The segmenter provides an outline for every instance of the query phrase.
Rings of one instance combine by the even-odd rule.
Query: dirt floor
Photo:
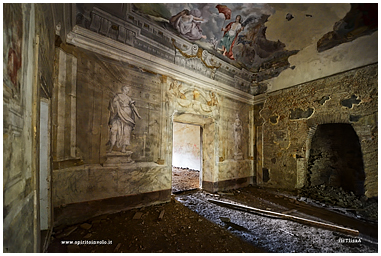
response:
[[[186,168],[186,169],[181,168],[177,167],[173,167],[172,170],[172,192],[175,193],[182,191],[186,191],[199,188],[200,187],[199,180],[199,171]]]
[[[131,210],[115,214],[104,215],[73,226],[54,230],[52,240],[47,252],[111,253],[115,252],[134,253],[183,253],[187,252],[200,253],[214,252],[219,253],[244,252],[248,253],[259,252],[274,252],[278,253],[301,252],[327,253],[336,252],[346,253],[355,252],[378,252],[377,243],[377,223],[361,220],[357,220],[341,214],[332,212],[300,202],[291,194],[249,186],[246,188],[213,194],[200,190],[189,191],[173,195],[171,202],[164,204]],[[360,236],[354,236],[335,231],[324,229],[302,224],[292,221],[249,213],[223,207],[209,201],[209,199],[238,203],[271,211],[290,214],[297,216],[353,228],[360,227]],[[99,242],[106,244],[88,244]],[[375,230],[375,234],[367,230]]]
[[[238,253],[243,252],[249,253],[260,252],[265,252],[264,250],[253,246],[232,234],[224,228],[210,221],[194,212],[180,203],[173,197],[170,203],[132,210],[110,215],[104,215],[93,219],[81,224],[61,229],[56,229],[52,240],[47,252],[52,253],[111,253],[115,252],[132,253],[201,253],[234,252]],[[93,243],[97,241],[106,243],[98,245],[82,244],[77,245],[74,243]],[[161,220],[158,218],[163,211],[163,216]]]

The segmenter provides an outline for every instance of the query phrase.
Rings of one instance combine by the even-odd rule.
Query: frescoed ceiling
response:
[[[244,68],[253,72],[258,73],[257,81],[261,81],[277,75],[284,69],[289,67],[288,57],[297,53],[299,50],[285,50],[286,45],[280,41],[271,41],[266,38],[266,23],[271,15],[275,13],[275,9],[267,4],[248,4],[243,3],[229,4],[204,3],[200,4],[193,3],[189,4],[179,3],[146,4],[134,4],[134,11],[155,20],[160,23],[168,29],[189,41],[195,42],[205,49],[235,66],[239,68]],[[271,72],[258,72],[264,70],[271,70]],[[237,15],[241,19],[236,23]],[[230,39],[227,35],[231,34]]]
[[[285,42],[279,40],[270,40],[266,38],[267,23],[278,10],[287,7],[290,11],[294,8],[304,10],[303,17],[298,16],[290,12],[285,15],[282,22],[285,23],[303,19],[313,20],[316,27],[305,27],[305,34],[309,30],[318,31],[319,27],[327,25],[324,21],[317,20],[316,14],[310,11],[315,4],[277,4],[255,3],[226,3],[222,4],[214,3],[159,3],[153,4],[139,3],[134,5],[133,11],[147,16],[151,19],[155,20],[163,26],[189,41],[195,42],[205,49],[235,66],[239,68],[244,68],[257,74],[256,81],[260,82],[278,76],[284,69],[291,68],[287,58],[296,54],[302,49],[288,47]],[[335,46],[355,39],[360,36],[372,33],[377,29],[377,4],[351,4],[351,9],[343,19],[337,20],[330,32],[326,33],[318,42],[317,47],[318,52],[329,49]],[[316,4],[317,10],[328,11],[326,19],[331,19],[336,7],[340,10],[341,6],[333,5],[330,9],[322,4]],[[236,37],[229,38],[234,42],[230,43],[224,35],[229,33],[229,30],[237,25],[242,28],[230,33]],[[303,35],[295,35],[293,40],[297,41],[302,39]],[[234,25],[237,16],[241,17],[239,24]],[[295,28],[303,26],[303,22],[295,25]],[[290,31],[280,31],[280,33],[293,33]],[[223,48],[230,45],[230,49]],[[306,25],[312,24],[306,21]]]
[[[192,44],[196,44],[201,48],[223,61],[241,70],[246,70],[253,74],[250,82],[258,85],[258,93],[264,93],[261,86],[267,81],[277,77],[285,70],[294,70],[296,66],[290,64],[290,59],[295,57],[306,60],[316,58],[317,54],[334,48],[363,36],[369,35],[378,30],[378,4],[320,3],[195,3],[133,3],[131,4],[77,4],[77,24],[81,24],[87,27],[86,23],[90,18],[93,7],[99,8],[121,19],[128,20],[128,11],[145,18],[171,34],[182,38]]]

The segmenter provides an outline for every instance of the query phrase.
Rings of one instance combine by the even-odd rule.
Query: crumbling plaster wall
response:
[[[33,63],[33,46],[34,34],[29,32],[34,30],[34,9],[32,5],[12,4],[6,4],[4,7],[4,14],[3,49],[4,53],[3,66],[3,130],[3,148],[4,152],[3,159],[3,210],[4,214],[3,225],[4,238],[3,239],[4,252],[34,252],[34,244],[36,243],[33,230],[35,221],[34,216],[34,181],[32,177],[32,122],[31,118],[32,112],[32,101],[31,97],[26,97],[27,93],[31,94],[32,87],[31,80],[33,70],[26,68]]]
[[[263,132],[262,138],[263,142],[263,173],[268,171],[270,179],[266,182],[260,181],[266,186],[290,189],[300,188],[305,185],[307,165],[312,137],[318,125],[326,123],[347,123],[352,125],[358,136],[360,141],[364,164],[365,177],[365,196],[373,197],[378,195],[377,186],[377,176],[378,129],[377,118],[378,112],[377,71],[378,65],[374,64],[310,82],[290,88],[271,93],[267,96],[263,108],[260,112],[263,122],[262,128]]]
[[[269,92],[286,88],[290,86],[308,82],[317,79],[378,62],[378,30],[372,34],[360,37],[350,42],[344,43],[332,48],[319,53],[317,49],[317,42],[327,33],[333,30],[336,23],[342,19],[351,10],[351,5],[347,3],[337,3],[333,4],[317,3],[308,4],[284,3],[275,3],[271,5],[277,9],[276,13],[270,16],[267,24],[266,36],[268,40],[276,41],[279,40],[286,45],[287,50],[299,50],[298,54],[289,57],[290,67],[295,67],[283,71],[278,77],[268,80]],[[292,14],[295,17],[289,21],[285,18],[288,13]]]
[[[55,7],[50,4],[4,4],[4,15],[3,47],[4,53],[3,64],[3,96],[4,138],[3,142],[4,152],[3,172],[4,218],[4,252],[40,252],[40,240],[39,203],[39,159],[40,99],[49,99],[53,84],[51,80],[53,72],[54,52],[54,13],[62,15],[60,5]]]

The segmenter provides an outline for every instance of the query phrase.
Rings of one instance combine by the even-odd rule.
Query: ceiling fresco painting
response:
[[[318,77],[322,71],[330,74],[331,68],[321,62],[319,67],[315,65],[322,55],[329,55],[332,59],[332,65],[339,59],[346,58],[346,53],[336,46],[353,41],[357,38],[375,34],[378,29],[378,3],[317,3],[313,4],[293,3],[220,3],[123,3],[77,4],[76,24],[92,31],[126,44],[189,69],[253,95],[261,94],[284,87],[288,80],[303,82],[308,77]],[[307,65],[311,65],[312,71],[304,72]],[[341,70],[341,66],[334,66],[336,70]],[[357,53],[355,46],[349,46]],[[176,58],[176,51],[181,53]],[[171,55],[173,49],[175,56]]]
[[[351,5],[351,9],[344,18],[334,24],[333,31],[326,34],[318,41],[317,46],[318,51],[321,52],[334,47],[342,43],[348,42],[352,41],[361,36],[367,35],[371,34],[378,29],[378,3],[356,3]]]
[[[266,39],[266,28],[265,24],[270,16],[275,13],[275,9],[267,4],[240,3],[228,4],[204,3],[165,3],[147,4],[141,3],[139,4],[133,4],[134,8],[134,12],[147,16],[151,19],[156,21],[162,26],[185,39],[193,43],[197,44],[211,53],[237,67],[246,69],[256,74],[255,80],[258,82],[277,76],[285,69],[289,68],[288,57],[297,53],[297,50],[285,50],[286,45],[279,41],[271,41]]]

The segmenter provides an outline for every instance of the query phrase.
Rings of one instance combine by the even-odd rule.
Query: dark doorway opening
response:
[[[365,175],[361,147],[359,139],[351,124],[323,124],[318,126],[311,143],[310,156],[308,162],[308,166],[307,181],[309,186],[316,186],[323,185],[333,187],[341,188],[346,191],[352,192],[358,196],[364,194],[364,187]]]

